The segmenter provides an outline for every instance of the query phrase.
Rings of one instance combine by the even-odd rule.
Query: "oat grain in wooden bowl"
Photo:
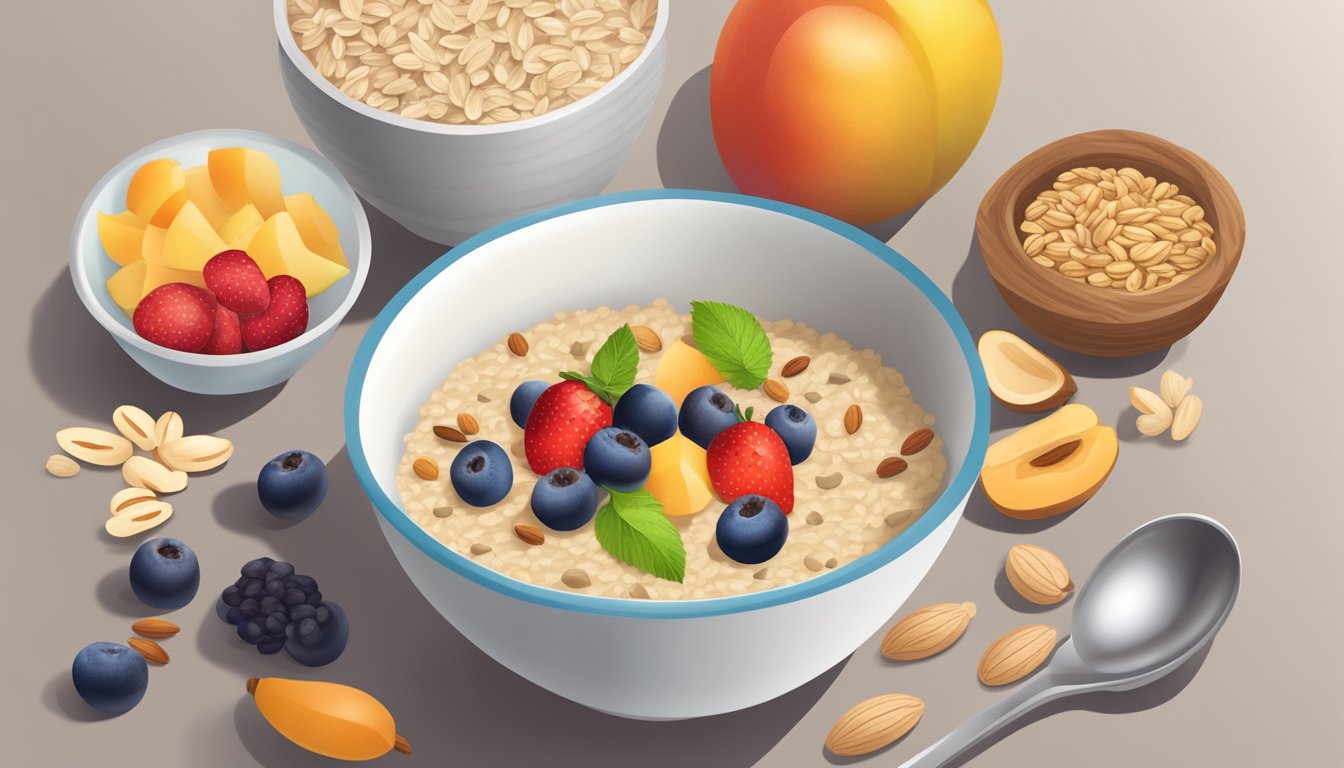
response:
[[[1032,330],[1061,348],[1101,356],[1128,356],[1162,349],[1189,334],[1206,318],[1223,293],[1239,261],[1245,234],[1244,215],[1234,190],[1216,169],[1192,152],[1160,138],[1135,131],[1105,130],[1072,135],[1040,148],[1014,165],[989,189],[978,210],[976,228],[985,265],[1009,308]],[[1185,257],[1193,247],[1201,260],[1186,270],[1171,261],[1174,250]],[[1125,256],[1107,245],[1118,237]],[[1113,188],[1122,179],[1128,199]],[[1129,277],[1142,273],[1143,283]]]

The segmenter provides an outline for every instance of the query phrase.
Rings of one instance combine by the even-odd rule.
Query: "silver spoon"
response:
[[[1133,531],[1102,559],[1076,598],[1073,612],[1072,633],[1057,649],[1048,665],[1004,700],[989,707],[904,764],[901,768],[938,768],[1039,706],[1061,698],[1099,691],[1124,691],[1140,687],[1171,673],[1211,641],[1228,616],[1239,590],[1241,558],[1232,535],[1216,521],[1199,515],[1175,515],[1154,520]]]

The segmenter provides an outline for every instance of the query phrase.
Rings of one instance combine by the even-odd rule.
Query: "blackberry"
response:
[[[274,654],[283,649],[298,662],[310,666],[319,666],[335,660],[344,650],[348,637],[348,624],[343,610],[337,605],[325,600],[315,578],[295,572],[293,564],[265,557],[247,562],[240,570],[240,577],[222,591],[216,605],[216,612],[223,621],[236,627],[237,634],[243,641],[255,646],[260,654]]]

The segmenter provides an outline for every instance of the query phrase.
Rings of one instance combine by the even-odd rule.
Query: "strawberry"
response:
[[[582,470],[584,449],[588,441],[597,431],[612,425],[612,408],[582,381],[566,380],[549,387],[541,393],[527,418],[524,435],[524,447],[529,466],[537,475],[544,475],[562,466]]]
[[[764,496],[775,502],[786,515],[792,511],[794,503],[793,470],[787,446],[776,432],[761,422],[743,421],[722,431],[711,443],[707,455],[707,466],[713,487],[722,500],[730,503],[743,495],[754,494]]]
[[[135,309],[132,319],[137,334],[155,344],[171,349],[188,352],[199,352],[208,344],[214,331],[216,300],[207,290],[184,283],[167,283],[156,288],[144,297]]]
[[[270,303],[270,291],[264,274],[254,260],[241,250],[227,250],[217,254],[205,263],[202,273],[207,288],[214,293],[220,305],[240,314],[252,314],[264,311]]]
[[[243,349],[240,324],[240,320],[237,314],[220,303],[216,305],[214,331],[209,341],[201,351],[205,354],[221,355],[242,353]]]
[[[278,275],[267,281],[270,293],[270,303],[262,313],[240,317],[242,339],[248,351],[258,351],[279,345],[298,337],[307,329],[309,310],[305,288],[300,280],[288,275]]]

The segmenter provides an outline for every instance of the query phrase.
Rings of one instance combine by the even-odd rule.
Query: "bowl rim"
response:
[[[104,329],[120,342],[165,360],[203,368],[231,369],[275,359],[300,348],[338,326],[358,299],[367,278],[372,250],[371,232],[366,213],[356,194],[342,175],[323,157],[309,148],[264,132],[246,129],[217,128],[192,131],[168,137],[131,152],[116,163],[93,185],[76,216],[70,239],[69,271],[77,293],[85,307]],[[85,252],[81,240],[86,228],[95,225],[95,200],[116,176],[132,165],[192,141],[206,141],[212,144],[235,142],[280,148],[296,154],[335,184],[342,201],[353,213],[358,256],[348,276],[353,282],[345,298],[326,318],[290,341],[264,350],[228,355],[211,355],[173,350],[150,342],[124,326],[99,302],[84,257]]]
[[[648,618],[700,618],[726,615],[783,605],[821,594],[856,580],[895,560],[943,524],[968,496],[982,466],[988,443],[990,406],[987,380],[972,336],[949,298],[914,264],[882,242],[855,227],[815,211],[780,202],[738,194],[694,190],[662,189],[606,194],[536,212],[486,230],[448,251],[413,278],[389,301],[370,325],[352,360],[344,401],[344,425],[349,458],[363,491],[386,522],[425,555],[464,578],[503,595],[544,606],[593,615]],[[538,223],[584,211],[628,203],[660,200],[695,200],[756,208],[791,216],[827,230],[858,245],[903,275],[932,303],[955,336],[971,376],[974,409],[971,436],[960,469],[917,522],[878,549],[844,566],[798,583],[752,593],[704,599],[657,601],[578,594],[530,584],[485,567],[445,546],[418,525],[380,488],[366,459],[359,428],[361,396],[368,369],[378,345],[403,308],[419,291],[463,256],[495,240]]]
[[[535,117],[503,123],[482,125],[472,124],[457,125],[404,117],[398,114],[372,107],[346,94],[319,74],[298,46],[288,25],[286,0],[273,0],[273,22],[279,46],[289,62],[315,87],[333,101],[362,116],[399,128],[431,134],[455,136],[477,136],[509,133],[542,126],[565,118],[595,104],[633,77],[633,72],[644,65],[663,44],[667,31],[670,0],[658,0],[655,24],[641,53],[614,78],[589,95],[557,109]]]

